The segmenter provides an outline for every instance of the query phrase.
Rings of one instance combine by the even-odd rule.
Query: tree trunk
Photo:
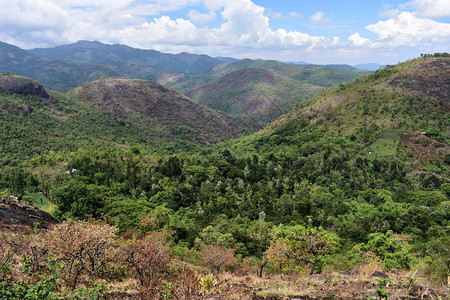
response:
[[[314,273],[314,269],[315,271],[316,266],[320,259],[318,258],[316,258],[312,264],[310,270],[309,275],[313,275]]]
[[[268,262],[267,258],[264,256],[262,260],[262,262],[257,271],[257,275],[262,278],[263,272],[263,270],[265,266]]]

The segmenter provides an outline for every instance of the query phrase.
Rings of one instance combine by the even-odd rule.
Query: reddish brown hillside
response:
[[[113,116],[132,122],[138,122],[147,127],[150,135],[154,129],[155,122],[166,127],[167,134],[176,135],[180,134],[190,140],[205,144],[221,140],[240,136],[248,132],[248,128],[241,122],[196,103],[180,93],[166,88],[157,83],[149,81],[112,78],[107,78],[84,84],[72,91],[77,94],[83,99],[94,104],[101,110]]]
[[[446,57],[440,57],[438,58],[433,58],[420,64],[413,70],[402,72],[390,80],[389,84],[394,87],[398,88],[414,96],[421,97],[427,97],[427,96],[448,101],[450,100],[450,58]]]

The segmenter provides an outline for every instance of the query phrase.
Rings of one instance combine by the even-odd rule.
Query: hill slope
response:
[[[324,90],[324,88],[295,80],[268,69],[258,68],[248,68],[232,72],[218,79],[189,91],[187,95],[191,98],[199,103],[234,116],[246,119],[249,119],[258,124],[266,124],[287,112],[297,103],[309,96]]]
[[[38,201],[30,191],[47,195],[58,206],[57,215],[63,218],[86,218],[106,216],[109,223],[118,227],[126,238],[138,229],[150,233],[141,239],[150,238],[152,230],[159,241],[166,230],[171,232],[170,246],[173,254],[189,264],[197,265],[200,257],[207,258],[212,253],[223,255],[237,271],[262,273],[265,264],[270,273],[293,279],[291,286],[281,290],[279,280],[261,288],[261,279],[255,280],[255,289],[262,293],[256,298],[277,299],[296,293],[307,298],[333,295],[343,299],[372,299],[380,290],[392,292],[392,297],[422,297],[433,281],[440,288],[448,281],[450,201],[449,95],[450,56],[442,54],[432,57],[428,56],[387,68],[310,98],[260,132],[234,141],[202,148],[196,153],[165,156],[137,148],[101,147],[107,136],[119,136],[128,144],[141,145],[152,140],[147,134],[155,123],[165,122],[165,111],[152,111],[155,99],[173,95],[169,108],[177,109],[190,107],[189,101],[158,85],[139,81],[108,79],[85,85],[75,90],[72,96],[53,94],[48,99],[30,95],[13,96],[4,91],[9,102],[0,110],[2,121],[12,115],[12,121],[0,129],[0,134],[13,127],[19,129],[5,138],[9,153],[28,147],[36,150],[28,131],[48,138],[76,144],[94,136],[100,140],[90,148],[68,153],[50,153],[8,168],[0,173],[0,186],[6,189],[2,194],[23,196],[30,201]],[[388,290],[373,277],[399,281],[412,277],[418,286],[407,285],[401,290],[391,284]],[[58,122],[59,126],[75,123],[82,125],[68,135],[51,125]],[[164,285],[181,271],[155,273]],[[311,276],[306,277],[300,288],[297,273],[324,273],[313,275],[316,283],[311,284]],[[227,280],[228,290],[236,297],[235,287],[248,294],[249,289],[241,284],[232,287]],[[116,279],[113,284],[122,284],[127,291],[129,279]],[[355,286],[346,274],[365,279]],[[260,74],[275,82],[278,77],[265,71]],[[39,117],[41,127],[30,121]],[[170,126],[169,122],[161,125],[161,132]],[[234,253],[243,259],[238,263],[233,258]],[[73,110],[82,112],[73,118]],[[115,120],[122,126],[110,126]],[[372,272],[391,269],[386,273]],[[339,283],[344,287],[336,292]],[[159,141],[170,142],[170,137]],[[174,142],[187,142],[181,138]]]
[[[384,69],[340,87],[323,93],[303,102],[291,112],[267,127],[252,140],[261,151],[278,151],[301,154],[307,156],[330,147],[331,151],[355,158],[374,160],[393,158],[409,162],[413,171],[423,171],[430,175],[434,175],[448,179],[449,173],[450,111],[450,57],[428,57],[410,61]]]
[[[139,145],[145,148],[166,151],[186,150],[194,148],[201,144],[211,143],[245,134],[248,129],[240,122],[191,101],[184,96],[150,81],[117,79],[110,78],[83,85],[70,93],[64,94],[46,90],[37,82],[27,78],[9,74],[1,74],[0,79],[0,130],[0,165],[13,164],[38,154],[46,153],[51,150],[60,152],[71,151],[80,148],[105,147]]]
[[[78,64],[71,62],[56,60],[52,60],[45,58],[35,56],[20,48],[6,43],[0,42],[0,72],[7,72],[31,78],[40,82],[44,85],[52,89],[61,91],[75,87],[85,82],[108,76],[120,76],[119,72],[107,66],[102,66],[86,64]]]
[[[370,73],[361,70],[355,71],[345,70],[321,66],[309,65],[294,65],[271,60],[263,61],[257,61],[248,59],[244,59],[236,62],[221,64],[214,67],[208,71],[192,74],[174,76],[170,76],[159,81],[164,85],[175,89],[184,93],[188,92],[194,88],[222,77],[230,73],[248,68],[254,68],[265,69],[276,72],[284,76],[307,83],[327,88],[335,86],[340,83],[347,82],[368,74]]]
[[[173,90],[168,89],[155,82],[133,79],[107,78],[84,84],[70,92],[77,94],[82,99],[94,104],[94,107],[112,116],[129,121],[135,120],[148,128],[150,135],[157,134],[152,128],[151,123],[155,122],[159,125],[170,126],[172,135],[177,135],[189,140],[204,144],[239,136],[247,132],[244,124],[232,118],[195,103],[183,95]]]
[[[291,109],[297,103],[312,95],[341,83],[349,81],[367,74],[368,72],[344,70],[340,69],[320,66],[300,66],[283,63],[276,61],[256,61],[246,59],[232,63],[217,65],[209,71],[197,74],[173,77],[169,76],[162,80],[166,86],[170,86],[185,93],[194,100],[211,108],[225,112],[240,118],[249,119],[258,124],[264,125],[274,120]]]

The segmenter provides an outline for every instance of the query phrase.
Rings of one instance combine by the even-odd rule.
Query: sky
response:
[[[391,64],[417,57],[422,53],[450,52],[450,0],[329,0],[301,1],[297,0],[104,0],[0,0],[0,40],[26,49],[64,45],[81,40],[98,41],[109,44],[119,43],[142,49],[152,49],[172,53],[186,52],[214,56],[225,56],[238,58],[267,59],[294,62],[303,61],[320,64],[343,63],[353,65],[363,63]]]

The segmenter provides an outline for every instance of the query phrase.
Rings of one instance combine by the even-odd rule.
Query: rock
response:
[[[20,203],[14,200],[4,199],[0,199],[0,222],[8,226],[37,226],[43,228],[47,228],[54,224],[60,223],[59,221],[50,214],[31,205],[23,203]]]
[[[13,94],[28,95],[34,95],[43,98],[49,98],[50,96],[43,86],[38,82],[29,78],[14,75],[4,74],[0,74],[0,91],[6,91]]]
[[[384,278],[389,279],[389,277],[386,273],[378,271],[376,271],[369,277],[374,278]]]

